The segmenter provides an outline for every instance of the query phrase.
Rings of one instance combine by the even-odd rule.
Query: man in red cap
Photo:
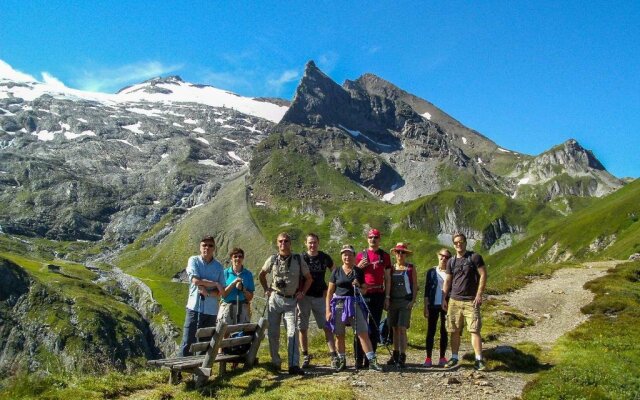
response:
[[[364,271],[364,282],[367,286],[366,294],[363,296],[370,313],[368,318],[370,339],[375,353],[379,340],[379,336],[378,329],[382,315],[383,309],[388,306],[389,299],[385,297],[385,286],[390,286],[391,274],[391,260],[389,254],[380,248],[380,238],[381,234],[378,229],[370,229],[367,234],[368,248],[357,254],[356,259],[356,266]],[[368,362],[358,340],[354,340],[354,352],[356,359],[356,369],[368,368]]]

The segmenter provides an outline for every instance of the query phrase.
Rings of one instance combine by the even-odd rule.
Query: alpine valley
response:
[[[640,182],[612,176],[591,152],[570,137],[539,155],[528,155],[505,149],[477,131],[468,128],[436,106],[370,73],[339,85],[309,61],[293,99],[249,98],[209,86],[189,83],[176,76],[152,79],[109,94],[83,92],[60,85],[29,80],[0,60],[0,342],[0,380],[20,374],[80,374],[138,370],[149,359],[174,355],[181,335],[187,289],[182,275],[188,256],[196,254],[199,238],[208,233],[216,237],[219,260],[226,262],[229,248],[240,245],[247,254],[246,265],[255,272],[272,250],[273,237],[283,229],[293,234],[295,250],[300,252],[306,232],[318,232],[324,250],[336,258],[342,243],[364,246],[364,234],[371,226],[383,231],[383,247],[388,248],[400,241],[411,242],[416,266],[430,266],[436,250],[450,243],[453,232],[465,232],[473,248],[484,255],[491,272],[487,293],[496,294],[516,289],[559,262],[626,258],[640,251]]]

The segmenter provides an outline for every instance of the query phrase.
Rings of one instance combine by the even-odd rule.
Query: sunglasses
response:
[[[396,251],[395,253],[399,255],[401,254],[403,255],[408,254],[407,252],[403,251]]]
[[[214,245],[210,244],[202,244],[201,247],[206,247],[211,248],[215,247]]]
[[[456,241],[452,243],[454,243],[454,245],[461,245],[465,243],[465,241]]]
[[[282,240],[278,240],[278,243],[286,243],[290,242],[290,240],[284,239]]]
[[[447,259],[451,257],[450,255],[442,254],[438,254],[439,256],[444,258]]]

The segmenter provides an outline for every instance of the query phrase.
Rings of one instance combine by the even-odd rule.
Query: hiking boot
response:
[[[406,368],[406,354],[402,353],[399,356],[398,362],[398,366],[401,368]]]
[[[307,355],[309,354],[303,356],[303,362],[301,367],[304,368],[309,368],[310,366],[311,355]]]
[[[288,375],[297,375],[304,376],[305,374],[304,370],[302,369],[298,366],[291,366],[293,367],[289,367],[288,373],[290,374]]]
[[[458,365],[458,359],[456,358],[452,358],[443,366],[446,368],[452,368]]]
[[[474,364],[474,368],[479,371],[483,371],[486,369],[486,365],[483,359],[479,360],[476,360]]]
[[[337,373],[338,372],[346,370],[346,358],[340,358],[340,356],[337,360],[337,364],[335,369]]]
[[[357,357],[355,363],[355,369],[358,370],[364,369],[364,359],[359,357]]]
[[[339,364],[339,357],[337,356],[331,356],[331,368],[335,370],[338,370]]]
[[[369,359],[369,364],[368,368],[370,371],[383,372],[383,368],[378,364],[377,359],[375,356],[370,360]]]
[[[398,363],[399,355],[399,351],[393,351],[393,353],[391,357],[386,363],[386,365],[395,365]]]
[[[447,361],[448,360],[444,357],[442,357],[439,359],[438,366],[443,367],[446,365]]]
[[[423,365],[423,366],[428,368],[432,367],[432,359],[430,357],[426,357],[424,362]]]

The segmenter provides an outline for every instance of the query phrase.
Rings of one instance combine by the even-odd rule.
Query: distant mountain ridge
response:
[[[554,149],[552,158],[547,152],[535,157],[510,151],[501,147],[483,135],[468,128],[432,104],[411,94],[372,74],[366,74],[353,81],[347,80],[341,87],[309,61],[290,106],[275,131],[298,131],[313,148],[312,152],[323,155],[327,163],[378,196],[394,203],[411,200],[446,189],[502,193],[515,198],[532,196],[541,199],[551,199],[564,194],[584,196],[602,196],[622,186],[624,182],[608,173],[592,153],[584,149],[573,139]],[[318,141],[311,139],[313,135],[324,138]],[[521,185],[529,185],[522,191]],[[312,133],[303,133],[310,129]]]

